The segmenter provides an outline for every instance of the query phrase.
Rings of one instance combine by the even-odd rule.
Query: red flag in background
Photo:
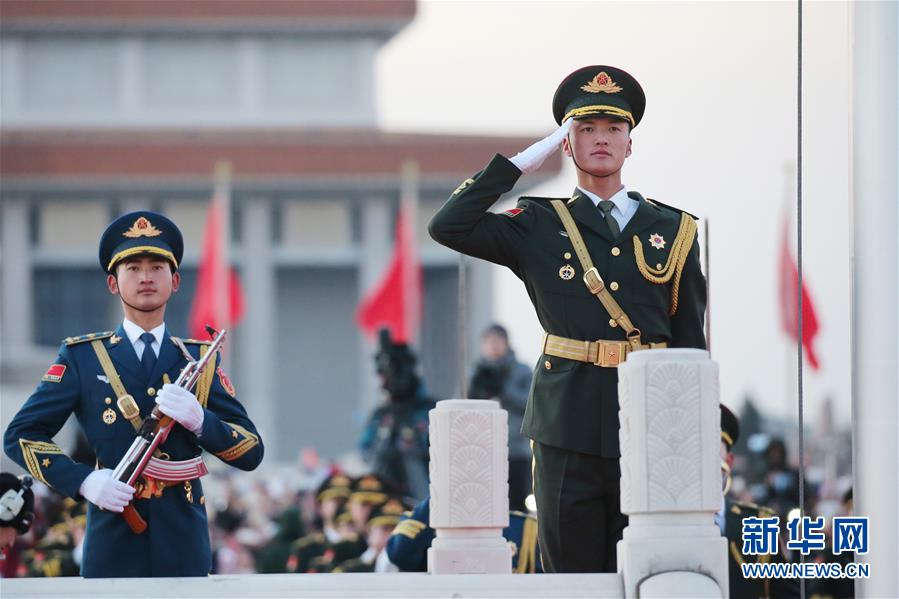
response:
[[[244,312],[244,302],[242,290],[236,271],[230,264],[227,255],[228,236],[226,231],[229,206],[227,176],[227,167],[221,166],[217,168],[217,191],[210,203],[204,235],[202,253],[197,280],[197,286],[190,314],[189,322],[190,334],[193,338],[204,339],[209,338],[204,325],[210,325],[216,329],[229,328],[239,322]]]
[[[780,280],[779,285],[779,293],[782,329],[794,341],[799,338],[799,328],[797,304],[798,298],[799,279],[797,266],[792,256],[789,245],[789,219],[785,218],[783,227],[779,263]],[[819,362],[813,346],[814,339],[818,332],[819,326],[812,300],[806,285],[804,276],[802,284],[802,342],[804,353],[813,369],[818,370]]]
[[[401,207],[396,226],[396,238],[393,256],[383,277],[370,294],[362,299],[357,309],[357,322],[363,331],[371,335],[384,326],[389,328],[393,342],[410,343],[414,341],[421,318],[422,292],[422,274],[420,261],[417,255],[412,227],[412,211]]]

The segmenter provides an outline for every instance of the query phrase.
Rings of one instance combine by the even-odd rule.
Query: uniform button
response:
[[[614,256],[619,256],[621,251],[620,248],[616,247],[613,247],[611,250],[611,254]]]
[[[545,369],[550,370],[551,370],[552,366],[552,363],[548,360],[547,359],[544,363]]]
[[[147,394],[152,397],[155,396],[157,390],[151,387],[147,389]]]
[[[565,252],[564,255],[564,259],[566,259],[567,260],[571,258],[571,253],[569,252]]]
[[[609,319],[609,325],[614,328],[615,327],[619,326],[618,325],[617,321],[614,319]]]
[[[613,291],[617,291],[619,288],[619,284],[616,282],[614,281],[610,283],[609,288]]]
[[[104,399],[106,405],[110,405],[112,403],[112,399],[110,397],[106,397],[105,400]]]

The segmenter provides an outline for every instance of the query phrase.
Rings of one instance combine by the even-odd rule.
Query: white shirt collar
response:
[[[613,196],[607,199],[613,202],[618,209],[622,214],[626,214],[627,209],[634,200],[628,196],[626,187],[622,185],[622,186]],[[596,207],[603,198],[594,193],[579,187],[577,188],[592,201]]]
[[[123,328],[128,338],[138,355],[140,358],[145,345],[139,336],[145,332],[141,327],[125,318],[123,321]],[[162,324],[149,331],[155,338],[155,343],[152,344],[153,351],[158,355],[165,332],[165,323]]]

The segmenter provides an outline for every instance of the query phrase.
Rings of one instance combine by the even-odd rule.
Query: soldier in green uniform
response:
[[[546,572],[615,571],[616,546],[627,520],[620,512],[619,490],[617,366],[633,351],[664,347],[705,348],[703,321],[707,288],[701,271],[694,218],[680,210],[647,199],[623,186],[621,168],[632,150],[631,133],[643,116],[646,97],[635,78],[615,67],[598,65],[581,68],[564,79],[553,98],[553,112],[559,129],[511,159],[497,154],[484,170],[462,183],[432,220],[428,228],[434,240],[460,252],[508,267],[521,279],[546,333],[521,431],[533,440],[540,543]],[[497,215],[488,209],[525,174],[535,171],[560,145],[577,169],[577,187],[568,199],[520,197],[517,207]]]
[[[729,592],[731,599],[788,599],[800,596],[798,582],[794,579],[765,579],[745,578],[742,573],[741,564],[747,561],[770,562],[786,562],[781,552],[774,555],[742,555],[743,539],[743,519],[748,518],[767,518],[777,515],[770,508],[749,503],[735,501],[728,496],[730,485],[730,475],[734,460],[732,449],[739,437],[739,423],[732,411],[722,404],[721,409],[721,440],[722,468],[725,474],[723,506],[716,519],[728,543]]]
[[[337,566],[331,571],[335,573],[352,573],[375,572],[377,560],[384,550],[393,531],[399,522],[406,508],[402,501],[395,496],[371,510],[365,529],[367,547],[361,555],[338,563],[336,559]]]

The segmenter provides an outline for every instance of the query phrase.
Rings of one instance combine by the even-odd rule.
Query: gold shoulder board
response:
[[[68,337],[62,341],[69,347],[70,346],[85,342],[108,338],[114,335],[114,331],[108,331],[104,332],[99,332],[87,334],[79,336]]]

